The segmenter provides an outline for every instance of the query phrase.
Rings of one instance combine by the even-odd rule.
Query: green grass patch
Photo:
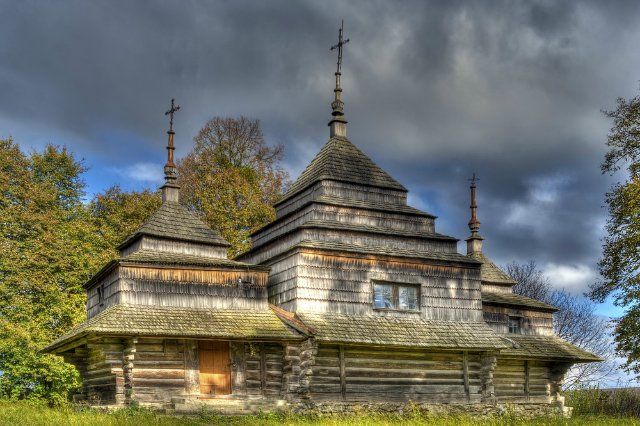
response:
[[[381,414],[322,416],[286,414],[270,414],[236,417],[229,417],[207,414],[191,417],[177,417],[160,414],[146,409],[124,409],[108,412],[92,409],[82,409],[72,406],[52,408],[40,403],[24,401],[0,401],[0,425],[18,425],[22,426],[41,425],[54,426],[61,425],[70,426],[161,425],[251,425],[281,426],[294,425],[363,425],[367,426],[388,425],[427,425],[460,426],[474,425],[483,426],[541,425],[621,425],[640,426],[640,419],[628,417],[601,415],[577,415],[570,419],[558,417],[546,417],[533,420],[520,420],[509,415],[485,418],[465,416],[448,417],[444,416],[428,416],[417,413],[400,414]]]

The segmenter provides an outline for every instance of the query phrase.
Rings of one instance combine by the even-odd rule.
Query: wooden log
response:
[[[342,399],[344,400],[346,395],[346,375],[345,358],[345,354],[344,347],[341,345],[339,348],[339,366],[340,382]]]
[[[465,393],[466,393],[468,400],[470,396],[469,370],[468,359],[468,352],[464,350],[463,355],[463,376]]]

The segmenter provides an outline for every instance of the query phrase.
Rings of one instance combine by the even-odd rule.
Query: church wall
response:
[[[269,283],[269,301],[283,307],[295,300],[295,307],[297,311],[336,312],[351,314],[365,314],[413,316],[429,319],[471,321],[482,321],[482,305],[480,297],[479,271],[475,269],[431,264],[425,262],[405,260],[385,260],[333,252],[326,253],[305,249],[279,259],[272,266],[272,272]],[[377,311],[373,309],[373,294],[372,283],[377,280],[420,285],[420,309],[419,313],[388,311]]]
[[[502,358],[498,357],[497,364],[494,374],[494,383],[495,395],[498,402],[525,402],[529,401],[544,402],[550,402],[551,398],[551,392],[550,363],[546,362],[529,360]]]
[[[308,205],[285,219],[270,226],[252,237],[253,247],[257,247],[312,220],[317,220],[338,222],[349,225],[362,225],[394,231],[434,233],[434,220],[426,217],[369,210],[363,208],[343,207],[316,203]],[[390,211],[394,206],[389,206]]]
[[[389,189],[377,188],[343,182],[325,180],[316,183],[293,197],[280,204],[276,205],[276,216],[279,218],[296,210],[314,198],[320,196],[325,196],[352,200],[401,205],[406,205],[407,200],[407,196],[406,192]]]
[[[142,250],[150,250],[175,253],[198,256],[227,259],[227,247],[214,246],[203,244],[165,239],[161,238],[146,236],[142,236],[133,243],[121,250],[121,255],[126,256],[132,253]]]
[[[261,264],[289,250],[293,246],[304,241],[351,244],[366,248],[371,246],[391,249],[411,250],[426,253],[430,252],[441,253],[456,253],[457,246],[455,241],[430,240],[403,236],[390,236],[371,233],[354,232],[338,230],[318,229],[311,229],[301,228],[290,234],[282,236],[275,240],[242,257],[242,261],[257,264]]]
[[[553,313],[549,312],[542,312],[533,310],[519,309],[501,306],[495,306],[484,303],[483,310],[483,316],[486,323],[498,333],[505,334],[509,332],[509,316],[521,317],[523,319],[521,323],[521,333],[527,335],[553,335]]]
[[[147,338],[139,338],[135,344],[135,350],[133,362],[132,385],[133,393],[131,398],[141,403],[148,403],[158,404],[170,402],[172,397],[183,394],[185,390],[185,348],[183,340],[175,339]]]
[[[385,402],[398,401],[460,403],[479,403],[481,399],[481,366],[479,354],[456,352],[442,352],[388,348],[328,345],[320,345],[316,355],[309,386],[310,395],[313,401],[331,400],[338,401]]]
[[[118,287],[119,277],[119,271],[117,267],[115,269],[86,290],[87,298],[86,304],[87,312],[87,319],[91,318],[109,307],[120,303],[121,294]],[[99,291],[103,294],[102,300],[100,300]]]
[[[512,293],[512,285],[499,285],[483,283],[482,286],[482,290],[487,292],[500,293]]]

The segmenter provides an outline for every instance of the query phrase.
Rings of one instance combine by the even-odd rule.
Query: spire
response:
[[[343,20],[339,32],[338,42],[336,45],[332,46],[330,50],[337,50],[338,52],[337,70],[335,73],[336,85],[334,91],[334,100],[331,104],[332,110],[332,118],[328,124],[330,127],[330,137],[338,136],[342,137],[346,137],[346,126],[347,122],[344,118],[344,103],[341,98],[342,90],[340,84],[341,71],[343,50],[343,46],[349,42],[349,39],[343,39],[344,26],[344,22]]]
[[[174,115],[181,107],[175,104],[175,100],[171,99],[171,108],[164,113],[170,117],[170,126],[167,132],[168,136],[167,155],[167,161],[164,167],[165,179],[165,184],[161,187],[162,191],[162,196],[163,202],[169,201],[178,202],[179,198],[179,186],[176,181],[177,181],[178,173],[177,168],[174,162],[174,137],[175,133],[173,129],[173,123]]]
[[[471,218],[468,224],[469,228],[471,231],[471,236],[467,240],[467,254],[470,255],[482,253],[482,243],[483,239],[479,234],[480,224],[481,224],[477,217],[476,183],[479,180],[474,172],[472,178],[468,180],[471,182],[470,188],[471,194],[471,202],[470,206],[471,212]]]

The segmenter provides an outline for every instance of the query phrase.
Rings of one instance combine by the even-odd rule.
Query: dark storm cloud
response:
[[[177,118],[179,154],[185,154],[198,127],[213,115],[245,115],[261,118],[268,141],[286,143],[287,165],[295,177],[326,140],[335,58],[327,48],[335,41],[339,20],[344,17],[350,44],[346,47],[343,83],[350,139],[412,190],[412,202],[440,216],[438,229],[462,238],[466,236],[468,193],[466,178],[475,170],[480,176],[480,212],[487,251],[499,262],[535,258],[561,281],[592,280],[605,218],[602,195],[612,180],[598,173],[608,126],[599,109],[611,107],[616,97],[634,95],[640,73],[640,11],[635,2],[310,2],[190,2],[186,1],[22,2],[0,1],[0,136],[12,135],[24,146],[38,146],[45,142],[65,143],[100,168],[92,170],[104,186],[126,179],[153,179],[153,164],[162,164],[165,122],[163,112],[172,96],[184,107]]]

